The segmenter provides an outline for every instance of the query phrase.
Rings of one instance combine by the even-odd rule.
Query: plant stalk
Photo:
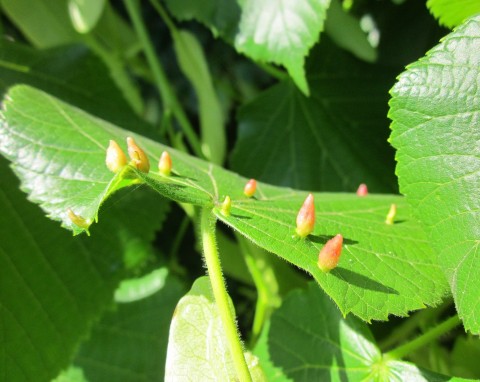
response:
[[[151,70],[165,109],[171,110],[183,131],[194,153],[199,157],[204,158],[201,148],[200,142],[192,126],[172,89],[162,66],[158,59],[153,46],[141,17],[138,2],[138,0],[124,0],[126,8],[142,47]]]
[[[428,344],[442,335],[448,332],[460,324],[461,322],[460,318],[457,315],[450,318],[433,328],[429,330],[415,339],[390,351],[385,354],[385,357],[391,359],[401,359],[416,350]]]
[[[201,233],[204,256],[211,284],[214,297],[220,313],[221,318],[227,338],[236,371],[240,381],[245,382],[252,381],[244,355],[242,346],[237,329],[234,316],[230,307],[229,298],[223,278],[220,263],[215,234],[215,218],[209,209],[203,207],[201,217]]]

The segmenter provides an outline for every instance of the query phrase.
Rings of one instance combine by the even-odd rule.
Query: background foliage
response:
[[[158,1],[1,0],[0,90],[3,95],[0,131],[0,347],[0,381],[130,381],[235,379],[237,372],[222,325],[221,314],[203,267],[198,227],[201,208],[211,210],[217,221],[217,240],[231,303],[245,347],[245,358],[253,380],[398,380],[441,381],[480,377],[475,357],[464,356],[479,352],[478,255],[479,230],[478,109],[480,18],[475,2],[334,0],[301,0],[281,6],[275,1]],[[125,137],[133,135],[150,158],[151,170],[147,175],[130,168],[116,175],[105,167],[105,149],[112,138],[125,150]],[[312,234],[304,240],[294,237],[296,214],[309,191],[315,195],[317,222]],[[338,232],[345,237],[339,266],[328,274],[317,269],[317,252]],[[169,150],[173,161],[173,176],[165,177],[156,168],[162,150]],[[68,209],[93,222],[87,232],[68,219]],[[254,199],[242,194],[249,177],[259,181]],[[384,222],[391,203],[399,210],[392,226]],[[360,183],[367,183],[371,194],[361,198],[354,193]],[[230,215],[222,213],[222,203],[227,195],[233,200]]]

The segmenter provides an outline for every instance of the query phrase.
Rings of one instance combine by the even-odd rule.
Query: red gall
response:
[[[109,170],[115,173],[120,172],[127,164],[127,159],[125,154],[116,141],[110,139],[109,144],[106,153],[106,165]]]
[[[160,158],[158,165],[159,172],[163,175],[166,176],[170,176],[172,168],[172,162],[171,157],[167,151],[163,151]]]
[[[257,183],[255,179],[250,179],[246,184],[244,188],[244,192],[245,196],[250,197],[251,197],[255,194],[256,190]]]
[[[389,225],[393,225],[397,210],[397,208],[396,204],[391,204],[389,211],[386,217],[385,223]]]
[[[321,250],[318,257],[318,267],[324,272],[328,272],[335,268],[339,261],[342,249],[343,240],[343,236],[341,234],[337,234],[337,235],[330,239]]]
[[[368,190],[367,185],[362,183],[363,184],[360,184],[356,192],[358,196],[359,196],[363,197],[368,195]]]
[[[149,160],[147,156],[143,150],[136,144],[135,140],[131,137],[127,137],[127,143],[128,153],[133,165],[140,171],[145,173],[149,173],[150,165]]]
[[[310,193],[305,200],[303,204],[298,213],[296,220],[296,233],[299,237],[303,238],[309,235],[313,231],[315,222],[315,215],[314,196]]]

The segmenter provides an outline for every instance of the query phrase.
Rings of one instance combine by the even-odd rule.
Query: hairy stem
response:
[[[215,218],[209,209],[203,208],[201,218],[201,235],[205,260],[215,300],[219,310],[221,318],[227,338],[234,364],[236,370],[240,381],[252,381],[245,359],[242,346],[237,329],[234,316],[230,307],[229,300],[222,274],[221,269],[215,234]]]
[[[448,332],[457,326],[462,322],[457,315],[450,318],[438,325],[429,330],[415,339],[407,343],[396,348],[385,354],[385,358],[396,359],[400,359],[411,353],[416,350],[428,344],[436,339],[442,335]]]
[[[157,87],[163,102],[165,109],[171,110],[179,124],[194,152],[198,156],[203,158],[200,142],[192,126],[172,89],[162,66],[156,54],[153,46],[141,17],[138,2],[138,0],[125,0],[127,11],[140,41],[148,63],[150,67]]]

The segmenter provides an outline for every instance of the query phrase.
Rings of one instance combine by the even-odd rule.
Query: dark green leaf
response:
[[[165,272],[163,280],[164,285],[155,293],[133,302],[117,304],[116,309],[111,312],[107,312],[101,320],[94,326],[89,340],[82,345],[74,361],[75,365],[81,367],[88,380],[92,382],[99,381],[134,382],[147,381],[151,382],[164,380],[166,352],[170,322],[177,302],[185,292],[185,287],[177,278]]]
[[[7,381],[49,381],[68,365],[81,339],[86,336],[92,323],[112,300],[114,290],[121,277],[125,274],[125,265],[144,260],[151,250],[146,239],[151,239],[154,230],[158,228],[158,217],[150,215],[142,222],[130,214],[129,219],[123,222],[121,231],[115,224],[122,218],[122,213],[129,210],[131,200],[126,197],[113,204],[107,205],[103,214],[104,225],[95,228],[93,237],[81,237],[73,238],[69,232],[60,229],[56,223],[46,219],[37,207],[25,200],[25,196],[18,190],[17,180],[8,168],[4,159],[0,158],[1,187],[0,192],[0,230],[2,239],[0,243],[0,323],[3,350],[0,354],[0,379]],[[154,207],[160,217],[164,207]]]
[[[405,362],[385,359],[376,345],[374,339],[366,325],[354,317],[343,318],[329,298],[312,283],[307,291],[296,291],[290,294],[279,309],[274,312],[256,347],[254,352],[258,357],[266,375],[270,381],[368,381],[411,382],[462,381],[460,378],[448,377],[422,370],[411,364]]]
[[[142,137],[137,137],[139,144],[149,156],[153,167],[148,175],[136,172],[140,179],[161,194],[172,199],[213,209],[218,218],[263,248],[278,255],[310,273],[339,306],[344,314],[352,312],[364,319],[386,319],[389,314],[404,315],[409,311],[438,303],[445,292],[445,282],[435,262],[435,257],[416,222],[411,218],[409,209],[401,197],[390,195],[370,195],[364,199],[353,194],[315,194],[316,202],[317,224],[311,236],[304,240],[293,237],[296,215],[307,193],[258,183],[256,198],[245,198],[243,188],[247,180],[219,167],[189,156]],[[0,129],[0,150],[11,160],[32,200],[40,203],[53,219],[61,220],[64,225],[78,232],[83,231],[71,223],[65,211],[69,207],[85,218],[93,221],[103,200],[113,190],[136,180],[121,180],[108,171],[104,164],[106,143],[112,138],[122,143],[129,133],[67,105],[45,93],[19,85],[11,90],[5,103],[4,122]],[[346,239],[339,268],[328,274],[321,271],[317,265],[317,256],[327,239],[340,232]],[[173,174],[169,178],[162,175],[154,168],[162,150],[169,150],[173,161]],[[393,225],[385,224],[385,218],[392,202],[398,205],[398,215]],[[221,204],[227,194],[233,199],[230,217],[221,214]]]
[[[392,92],[390,116],[393,121],[391,141],[397,151],[397,171],[401,190],[425,227],[431,243],[438,257],[438,262],[450,283],[457,308],[467,330],[480,333],[480,276],[480,267],[478,267],[480,206],[478,196],[480,192],[480,162],[478,158],[480,153],[480,132],[477,121],[479,117],[480,102],[477,95],[480,57],[480,17],[471,19],[445,38],[442,43],[429,52],[426,57],[411,65],[400,77]]]
[[[396,189],[396,179],[394,173],[393,151],[386,142],[388,135],[387,107],[388,91],[394,80],[393,72],[376,66],[363,63],[324,40],[320,46],[314,49],[308,63],[311,97],[306,98],[290,82],[284,82],[270,88],[239,111],[239,137],[232,158],[232,167],[244,175],[279,185],[287,185],[295,188],[328,191],[355,191],[360,183],[366,183],[373,192],[391,192]]]

